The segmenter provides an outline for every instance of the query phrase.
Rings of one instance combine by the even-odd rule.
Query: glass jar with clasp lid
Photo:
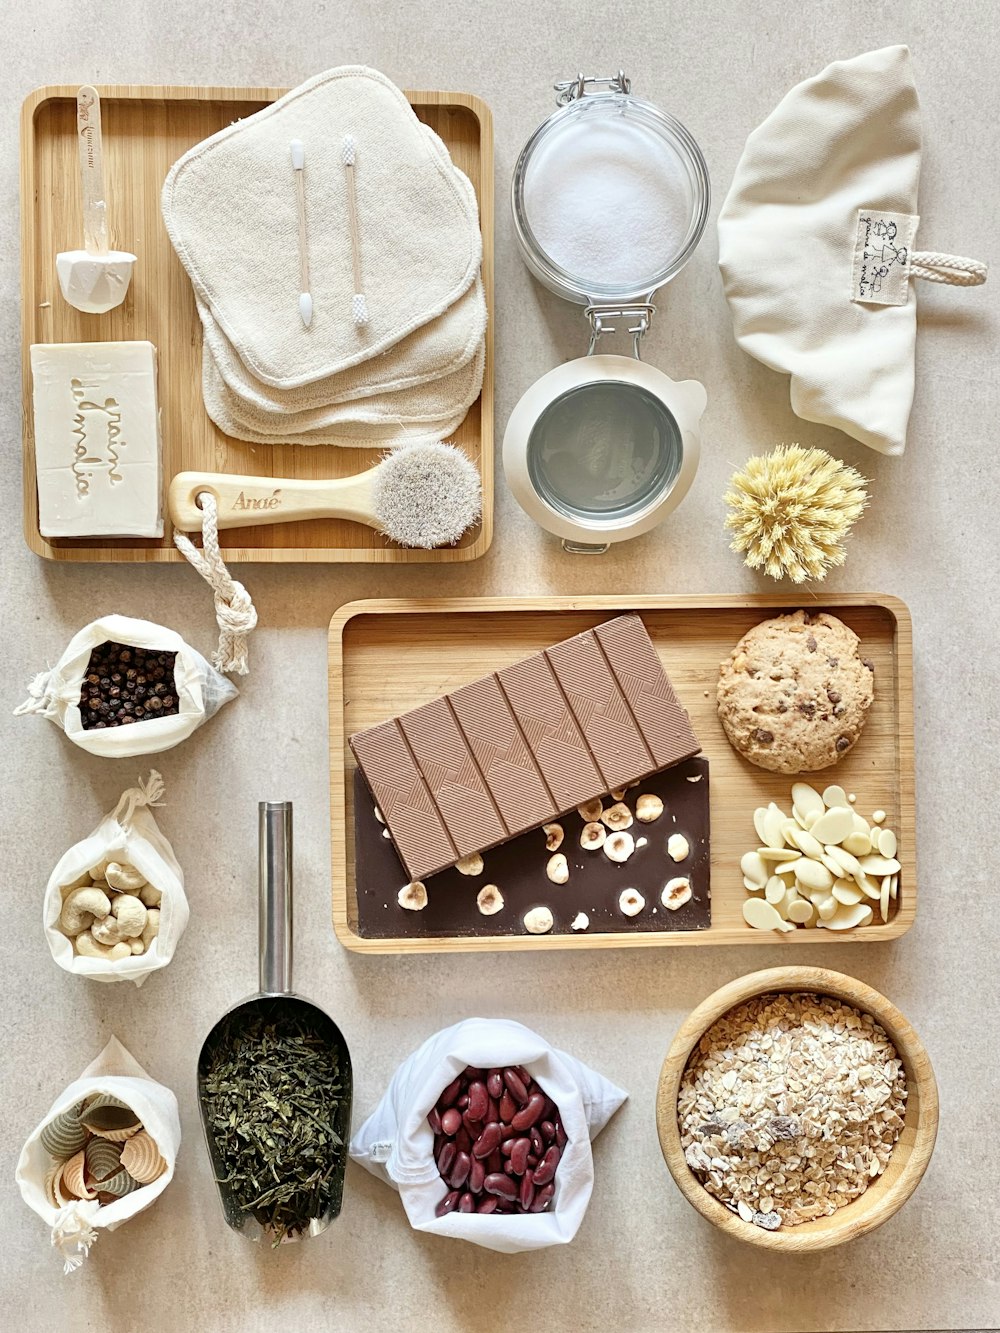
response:
[[[512,184],[512,211],[520,252],[532,274],[556,295],[584,307],[590,334],[588,354],[549,371],[525,392],[508,420],[503,443],[503,469],[516,500],[542,527],[560,537],[566,549],[596,553],[655,527],[683,500],[694,478],[699,455],[699,421],[708,400],[698,381],[677,382],[640,359],[641,342],[655,313],[654,294],[680,271],[697,247],[707,222],[710,194],[707,166],[696,142],[680,121],[632,94],[630,80],[621,72],[610,78],[579,77],[556,85],[558,109],[534,131],[518,157]],[[625,330],[632,338],[632,357],[599,352],[601,338]]]

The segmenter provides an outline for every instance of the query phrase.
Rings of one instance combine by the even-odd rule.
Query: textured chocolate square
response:
[[[450,837],[460,855],[464,856],[509,837],[510,831],[501,819],[447,699],[442,698],[400,717],[399,724]]]
[[[640,618],[636,615],[619,617],[596,627],[594,632],[606,656],[655,761],[653,767],[666,767],[698,752],[701,748],[688,717],[664,671],[658,655]]]
[[[482,774],[491,790],[498,809],[508,829],[513,831],[536,826],[553,818],[558,811],[539,769],[495,676],[488,676],[449,695],[449,701]]]

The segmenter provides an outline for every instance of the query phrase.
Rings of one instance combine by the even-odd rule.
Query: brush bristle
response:
[[[379,465],[373,484],[374,511],[386,536],[404,547],[430,549],[455,543],[480,517],[482,500],[480,476],[476,468],[459,448],[439,442],[405,445],[388,454]]]

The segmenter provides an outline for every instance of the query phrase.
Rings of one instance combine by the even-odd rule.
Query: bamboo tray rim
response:
[[[803,944],[885,943],[909,931],[916,917],[917,856],[915,844],[912,669],[912,618],[907,604],[895,594],[833,592],[825,601],[792,593],[632,595],[606,594],[437,598],[365,598],[345,603],[330,618],[328,648],[332,919],[336,936],[349,951],[375,954],[696,946],[793,947]],[[876,608],[889,613],[895,622],[894,669],[897,706],[894,731],[898,761],[899,827],[907,849],[907,884],[912,885],[889,922],[853,929],[845,942],[834,932],[796,931],[775,940],[770,932],[731,932],[736,938],[713,938],[711,925],[707,930],[539,936],[528,935],[366,938],[352,929],[348,914],[346,791],[344,667],[345,635],[350,622],[364,616],[507,614],[554,612],[744,610],[781,612],[811,604],[820,609]]]
[[[472,113],[479,123],[479,206],[483,248],[482,276],[487,307],[486,356],[480,399],[479,466],[482,489],[482,510],[477,538],[467,546],[439,548],[435,551],[360,546],[228,547],[223,552],[228,563],[337,563],[404,564],[465,563],[481,558],[491,547],[494,533],[494,293],[493,254],[495,221],[493,113],[480,96],[461,90],[403,89],[403,94],[413,106],[459,107]],[[31,401],[30,347],[34,331],[33,304],[28,291],[36,249],[34,241],[36,177],[34,138],[38,112],[49,102],[76,99],[79,84],[40,84],[23,98],[20,115],[20,179],[22,424],[23,530],[27,546],[38,556],[59,563],[184,563],[184,556],[170,544],[106,545],[98,538],[83,538],[55,544],[38,531],[34,434]],[[291,89],[266,85],[229,86],[223,85],[98,83],[94,85],[102,100],[170,102],[274,102]],[[165,530],[170,526],[165,493],[169,477],[163,476]]]
[[[741,976],[711,993],[688,1015],[672,1040],[660,1072],[655,1105],[657,1132],[663,1158],[678,1189],[700,1214],[730,1236],[754,1246],[787,1253],[804,1253],[830,1248],[870,1232],[891,1218],[913,1194],[928,1167],[938,1131],[939,1105],[937,1086],[929,1056],[911,1023],[882,992],[851,976],[822,967],[790,965],[776,967]],[[727,1012],[755,996],[773,992],[803,992],[830,995],[872,1015],[888,1033],[906,1070],[908,1089],[904,1134],[907,1128],[906,1117],[912,1114],[913,1136],[898,1174],[889,1175],[893,1163],[862,1195],[832,1215],[773,1232],[746,1223],[706,1190],[684,1160],[676,1109],[681,1079],[695,1047],[708,1029]]]

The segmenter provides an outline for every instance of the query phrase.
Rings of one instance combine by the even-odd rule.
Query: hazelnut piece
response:
[[[670,879],[664,887],[661,894],[661,902],[664,907],[672,911],[677,910],[692,898],[691,881],[686,877]]]
[[[479,912],[485,916],[491,916],[501,911],[504,906],[504,899],[496,884],[487,884],[477,894],[477,905]]]
[[[637,890],[630,888],[621,892],[619,899],[619,907],[624,916],[633,917],[639,914],[645,908],[645,901],[643,897]]]
[[[603,823],[592,822],[585,824],[580,836],[580,844],[582,848],[589,851],[596,850],[604,845],[607,836],[607,832]]]
[[[626,831],[612,833],[604,842],[604,850],[609,859],[617,863],[625,863],[632,854],[635,846],[633,837]]]
[[[534,934],[544,934],[551,930],[554,922],[552,913],[546,906],[538,906],[526,912],[523,918],[523,922],[526,932]]]
[[[581,818],[587,823],[599,820],[601,818],[603,810],[603,804],[600,798],[596,798],[577,807],[577,811]]]
[[[672,833],[668,839],[667,844],[667,852],[671,859],[676,862],[680,862],[686,859],[690,852],[690,848],[688,840],[681,833]]]
[[[571,925],[571,929],[575,931],[583,931],[589,929],[590,920],[586,913],[581,911],[577,913]]]
[[[553,852],[557,851],[562,844],[564,837],[564,831],[562,825],[558,823],[551,823],[543,826],[543,831],[546,837],[546,850]]]
[[[473,853],[459,859],[455,864],[455,868],[462,874],[468,876],[477,876],[483,873],[484,865],[483,859],[481,855],[477,853]]]
[[[619,802],[601,813],[600,819],[610,830],[617,831],[629,828],[633,822],[632,813],[624,803]]]
[[[397,900],[400,906],[407,910],[418,911],[426,907],[428,900],[427,890],[423,882],[415,881],[404,886],[397,895]]]
[[[550,881],[557,884],[565,884],[569,878],[569,869],[566,856],[561,853],[556,853],[549,858],[546,867],[546,874]]]
[[[664,807],[661,798],[654,794],[644,794],[639,796],[636,805],[636,818],[643,823],[652,823],[662,815]]]

